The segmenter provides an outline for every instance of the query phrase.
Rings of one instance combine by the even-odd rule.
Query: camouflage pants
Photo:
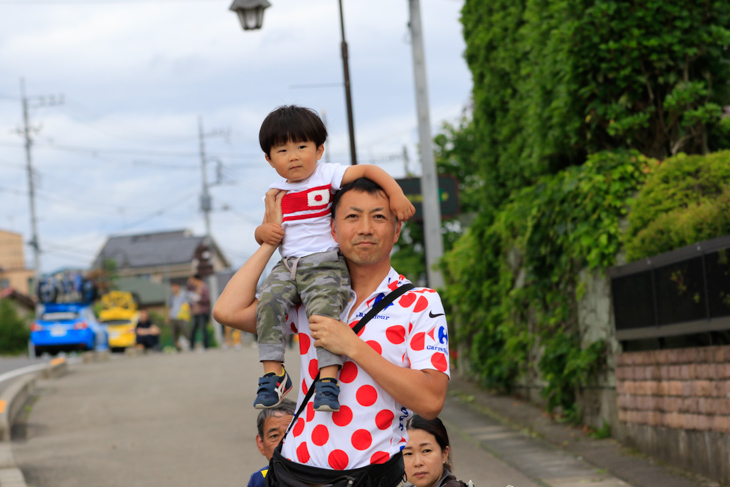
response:
[[[309,255],[298,259],[294,258],[284,259],[275,266],[263,285],[257,308],[257,328],[259,357],[260,361],[284,361],[285,347],[284,328],[287,314],[291,308],[300,304],[304,304],[307,316],[316,315],[339,319],[349,299],[350,287],[349,273],[344,258],[336,250]],[[318,346],[317,353],[320,368],[330,365],[342,365],[342,358]]]

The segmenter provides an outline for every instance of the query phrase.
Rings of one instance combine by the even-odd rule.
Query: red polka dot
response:
[[[416,299],[416,294],[411,292],[408,292],[399,299],[399,302],[400,306],[406,308],[411,306]]]
[[[442,372],[446,372],[447,368],[447,359],[443,353],[435,353],[431,358],[431,362],[437,370]]]
[[[349,383],[353,382],[356,378],[358,374],[358,367],[354,362],[350,361],[345,361],[339,373],[339,381],[345,383]]]
[[[388,461],[390,458],[389,454],[387,452],[379,451],[374,453],[371,457],[370,462],[372,464],[382,464]]]
[[[361,451],[365,450],[371,446],[372,442],[372,436],[369,431],[363,429],[359,429],[352,434],[351,441],[354,448]]]
[[[293,322],[289,324],[291,331],[296,334],[297,332],[298,334],[298,330],[294,322]]]
[[[412,350],[416,351],[420,351],[424,350],[425,346],[425,332],[419,332],[414,335],[410,342],[410,346]]]
[[[395,325],[390,327],[386,331],[386,336],[389,342],[396,344],[400,344],[405,341],[405,337],[406,331],[404,327],[400,325]]]
[[[328,462],[331,468],[335,470],[342,470],[346,469],[349,463],[349,458],[347,454],[342,450],[333,450],[328,457]]]
[[[329,439],[329,432],[326,426],[322,425],[317,425],[312,432],[312,442],[318,446],[322,446],[326,444]]]
[[[298,418],[297,422],[292,431],[295,437],[298,437],[303,432],[305,424],[305,422],[303,418]]]
[[[300,463],[306,463],[310,460],[310,456],[306,442],[302,442],[299,446],[296,451],[297,457]]]
[[[349,324],[350,327],[353,328],[358,324],[360,320],[358,320]],[[357,334],[359,336],[361,336],[365,329],[363,326]]]
[[[307,335],[303,333],[299,335],[299,343],[300,353],[303,355],[307,353],[310,347],[311,343],[311,338]]]
[[[378,394],[375,388],[369,385],[364,385],[357,390],[356,397],[358,403],[363,406],[368,407],[375,403],[377,399]]]
[[[313,420],[315,412],[313,406],[313,402],[309,402],[307,405],[306,410],[306,420],[307,422],[311,422]]]
[[[372,340],[365,342],[379,354],[382,355],[382,348],[380,344],[376,341]]]
[[[306,395],[308,391],[308,387],[307,387],[305,379],[302,379],[302,383],[301,388],[304,394]]]
[[[428,299],[423,296],[420,296],[418,300],[415,307],[414,308],[414,313],[418,313],[424,310],[428,307]]]
[[[376,415],[375,422],[378,429],[383,430],[387,429],[391,426],[395,416],[393,412],[390,410],[383,409]]]
[[[308,369],[310,377],[313,379],[317,376],[318,372],[319,372],[318,361],[317,359],[312,359],[309,363]]]
[[[332,413],[332,420],[335,425],[342,427],[349,425],[352,421],[353,417],[353,413],[351,409],[347,406],[341,405],[339,411]]]
[[[409,335],[412,331],[413,329],[413,324],[411,323],[409,323],[409,327],[408,331]]]

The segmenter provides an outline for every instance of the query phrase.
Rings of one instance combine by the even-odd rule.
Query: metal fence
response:
[[[730,236],[725,236],[608,270],[611,281],[617,338],[621,340],[630,340],[692,334],[713,331],[730,330]]]

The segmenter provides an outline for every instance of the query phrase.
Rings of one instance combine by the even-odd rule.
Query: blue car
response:
[[[40,356],[44,353],[54,353],[66,351],[102,350],[108,348],[108,334],[105,326],[98,322],[89,304],[81,303],[45,303],[42,312],[31,326],[30,341],[30,346],[36,357]]]

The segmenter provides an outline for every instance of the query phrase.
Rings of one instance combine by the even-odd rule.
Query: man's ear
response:
[[[394,242],[394,244],[398,242],[402,227],[402,221],[398,220],[397,220],[394,238],[393,244]]]
[[[267,456],[265,454],[263,442],[262,438],[257,433],[256,437],[256,441],[257,447],[260,452],[263,456]]]
[[[331,222],[331,234],[336,243],[340,244],[339,243],[337,237],[336,231],[336,227],[335,218],[332,218],[330,222]]]

